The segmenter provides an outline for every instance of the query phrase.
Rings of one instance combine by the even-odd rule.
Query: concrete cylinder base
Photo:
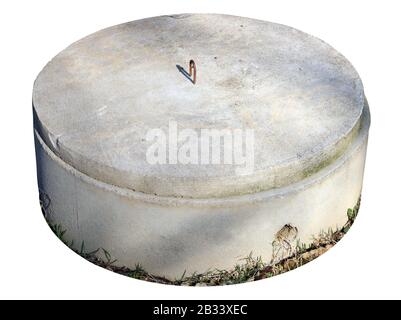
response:
[[[151,274],[171,279],[180,278],[183,274],[202,273],[212,269],[229,270],[252,252],[255,257],[260,256],[266,262],[274,261],[273,251],[278,232],[288,225],[297,229],[296,235],[289,233],[289,245],[279,253],[279,260],[295,253],[297,242],[310,246],[322,231],[337,230],[347,223],[347,210],[354,207],[360,197],[367,142],[367,133],[369,118],[366,108],[363,125],[359,136],[343,156],[320,172],[299,183],[283,188],[255,194],[217,199],[183,199],[152,196],[117,187],[101,182],[79,172],[58,158],[43,142],[39,135],[35,133],[38,165],[39,187],[42,193],[42,202],[46,218],[52,226],[58,225],[65,231],[64,238],[75,250],[81,250],[83,242],[87,253],[103,248],[111,255],[110,259],[116,259],[114,265],[134,270],[138,265]]]
[[[132,277],[169,284],[206,285],[228,284],[264,278],[290,270],[315,258],[337,243],[353,223],[359,207],[370,120],[369,109],[359,77],[347,60],[322,41],[288,27],[245,18],[219,15],[174,15],[141,20],[103,30],[77,42],[62,52],[47,65],[35,82],[33,100],[35,137],[40,198],[44,215],[54,232],[75,251],[96,264]],[[183,129],[251,129],[255,131],[253,171],[237,174],[233,165],[151,164],[145,156],[147,150],[146,131],[167,127],[168,120],[173,120]],[[178,64],[183,61],[196,61],[197,82],[188,78]]]

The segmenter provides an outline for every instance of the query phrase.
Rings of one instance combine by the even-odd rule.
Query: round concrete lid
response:
[[[320,40],[287,26],[245,18],[223,15],[188,14],[150,18],[115,26],[95,33],[73,44],[54,58],[39,75],[34,85],[33,100],[36,128],[49,147],[63,160],[87,175],[113,185],[162,196],[205,198],[251,193],[287,185],[299,181],[323,168],[341,155],[358,131],[364,103],[363,88],[359,76],[348,61],[331,47]],[[230,140],[221,139],[221,158],[213,163],[207,162],[207,149],[211,157],[214,151],[197,140],[193,133],[201,137],[204,129],[227,129],[232,141],[242,136],[242,155],[248,158],[234,157],[231,165],[224,157],[224,148]],[[182,139],[177,144],[178,151],[187,156],[193,152],[189,165],[178,159],[174,165],[174,139],[173,133],[175,124]],[[157,156],[167,153],[166,163],[154,163],[146,156],[155,141],[159,141]],[[196,85],[192,83],[185,72],[191,59],[195,60],[197,71]],[[180,149],[186,141],[198,148],[198,155],[194,156],[196,149]],[[159,129],[159,137],[150,141],[146,135],[157,132],[151,129]],[[183,137],[190,131],[183,129],[193,129],[191,139]]]

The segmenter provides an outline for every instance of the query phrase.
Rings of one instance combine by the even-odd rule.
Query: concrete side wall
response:
[[[211,268],[227,269],[235,265],[239,258],[246,256],[251,252],[256,256],[261,255],[265,261],[270,261],[272,253],[272,242],[277,232],[286,224],[290,223],[299,229],[298,237],[302,242],[309,243],[312,236],[326,229],[340,227],[347,221],[346,210],[355,205],[361,192],[367,141],[367,134],[362,135],[344,156],[312,177],[289,187],[261,193],[255,196],[251,195],[214,200],[172,199],[149,196],[107,185],[82,174],[63,162],[51,152],[36,133],[36,143],[39,187],[50,199],[47,218],[52,223],[60,224],[66,230],[65,239],[74,241],[78,250],[83,240],[88,251],[102,247],[118,260],[117,264],[133,268],[138,262],[150,273],[167,276],[173,278],[181,276],[184,270],[189,274],[195,271],[203,272]]]

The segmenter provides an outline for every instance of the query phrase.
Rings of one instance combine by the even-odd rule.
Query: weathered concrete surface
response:
[[[212,268],[226,269],[251,252],[267,261],[272,257],[272,243],[277,232],[290,223],[298,229],[297,240],[307,243],[322,230],[343,226],[347,219],[346,211],[355,205],[361,192],[370,117],[361,82],[353,67],[338,53],[322,41],[285,26],[238,17],[215,15],[186,15],[182,16],[151,18],[106,29],[77,42],[61,53],[48,64],[35,82],[33,99],[39,187],[48,200],[47,217],[50,223],[59,224],[66,230],[65,239],[73,241],[78,250],[83,240],[88,251],[104,248],[123,266],[133,268],[139,263],[150,273],[174,278],[197,271],[202,272]],[[147,163],[145,136],[148,129],[168,127],[168,120],[175,120],[181,128],[253,128],[255,132],[255,173],[236,177],[232,166],[200,166],[178,165],[154,166]],[[177,69],[176,64],[186,67],[189,59],[195,59],[198,71],[197,84],[193,86]]]
[[[199,198],[205,198],[245,194],[286,186],[299,181],[330,164],[344,152],[360,130],[360,119],[364,103],[363,87],[355,70],[340,54],[322,41],[289,27],[266,22],[231,16],[194,14],[182,16],[165,16],[132,22],[100,31],[73,44],[51,61],[40,74],[34,86],[33,102],[36,115],[36,128],[49,147],[63,160],[78,170],[103,182],[151,194]],[[181,128],[253,128],[255,132],[255,173],[236,177],[232,165],[148,165],[145,156],[148,145],[144,138],[148,129],[161,128],[167,130],[168,120],[175,120]],[[176,65],[187,67],[190,58],[197,63],[197,84],[193,85],[178,72]]]

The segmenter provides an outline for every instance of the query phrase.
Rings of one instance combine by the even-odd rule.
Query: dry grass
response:
[[[253,257],[252,253],[242,259],[230,270],[213,270],[202,273],[195,273],[189,276],[184,272],[180,279],[170,280],[163,277],[150,274],[139,265],[132,269],[124,267],[119,267],[114,264],[118,261],[113,260],[109,252],[102,248],[91,252],[86,252],[84,243],[82,242],[80,250],[73,249],[73,243],[67,242],[64,238],[66,231],[59,225],[50,225],[54,233],[67,245],[77,253],[94,264],[123,275],[137,279],[166,284],[192,286],[209,286],[235,284],[267,278],[287,272],[305,264],[315,259],[327,251],[342,239],[354,222],[359,210],[360,202],[360,198],[357,204],[352,208],[348,209],[347,214],[348,219],[345,225],[341,229],[323,231],[315,238],[309,246],[298,242],[297,247],[293,255],[274,264],[268,264],[262,261],[262,257]]]

